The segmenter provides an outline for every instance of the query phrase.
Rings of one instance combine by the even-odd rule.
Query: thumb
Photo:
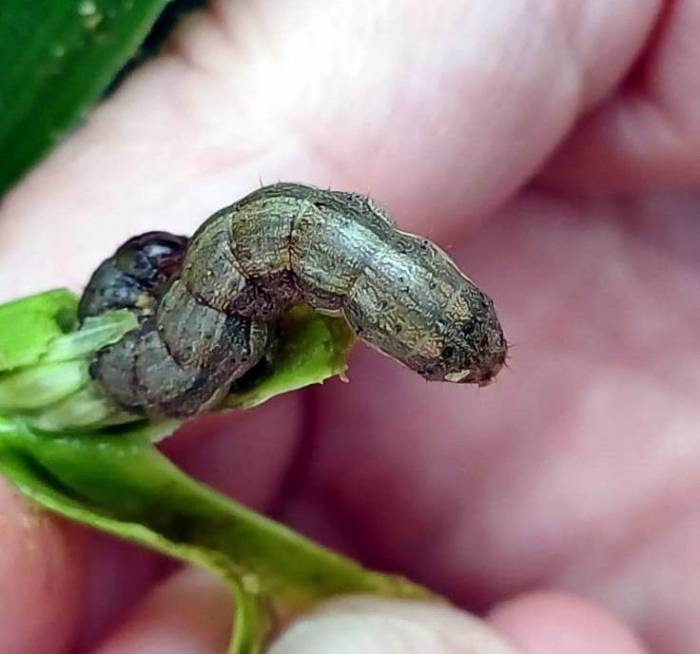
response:
[[[485,623],[461,611],[446,605],[365,597],[351,597],[329,601],[317,610],[295,621],[269,650],[269,654],[342,654],[358,652],[365,654],[524,654],[524,651],[510,644]]]
[[[581,654],[585,652],[606,652],[617,654],[644,654],[646,650],[627,627],[605,612],[579,599],[558,592],[527,594],[494,608],[487,622],[447,605],[363,597],[344,598],[330,601],[314,612],[294,622],[271,648],[268,654],[348,654],[358,652],[365,654]]]

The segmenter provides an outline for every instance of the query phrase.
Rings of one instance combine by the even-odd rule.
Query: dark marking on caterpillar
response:
[[[100,264],[92,276],[80,300],[78,311],[81,318],[100,314],[108,310],[125,308],[135,311],[139,317],[144,316],[155,309],[156,301],[173,275],[179,272],[189,239],[184,236],[179,236],[164,232],[149,232],[130,239],[117,249],[114,255]]]
[[[96,270],[80,303],[80,318],[112,308],[125,307],[137,313],[139,327],[99,352],[91,368],[92,375],[116,403],[131,411],[173,416],[188,416],[212,406],[234,381],[259,361],[268,347],[270,323],[296,303],[305,303],[320,312],[343,316],[361,339],[429,380],[486,384],[497,374],[506,359],[507,345],[491,300],[431,241],[397,230],[386,212],[365,196],[292,184],[266,186],[212,215],[189,240],[157,231],[130,240]]]

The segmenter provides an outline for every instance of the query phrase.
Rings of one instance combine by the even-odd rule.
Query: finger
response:
[[[662,186],[696,186],[700,181],[700,110],[697,99],[700,94],[700,48],[697,37],[700,26],[700,1],[684,0],[677,2],[666,2],[664,15],[658,26],[656,35],[628,84],[581,123],[563,145],[546,168],[543,177],[547,183],[568,188],[585,188],[629,191]]]
[[[23,499],[4,480],[0,479],[0,540],[3,546],[0,561],[0,650],[5,654],[29,654],[35,652],[46,654],[59,654],[67,649],[76,630],[82,607],[81,541],[79,531],[51,517]]]
[[[453,608],[443,605],[363,597],[332,600],[317,610],[293,623],[270,650],[270,654],[333,654],[341,652],[362,652],[366,654],[506,654],[519,654],[525,652],[509,642],[481,621]],[[537,649],[528,654],[540,654]],[[565,650],[558,654],[569,654]]]
[[[97,650],[95,654],[159,654],[166,652],[173,654],[220,654],[225,651],[231,628],[232,605],[229,591],[219,582],[202,570],[186,569],[177,573],[155,589],[133,609],[131,614]]]
[[[528,652],[546,654],[589,654],[593,652],[608,652],[612,654],[645,654],[649,652],[626,626],[608,613],[575,597],[555,592],[534,592],[503,602],[490,610],[488,622],[519,644]]]
[[[282,3],[259,0],[253,3],[214,2],[211,9],[183,28],[167,54],[135,74],[88,122],[5,199],[0,217],[0,259],[4,270],[32,270],[32,275],[0,275],[0,297],[14,296],[49,286],[82,287],[90,270],[117,244],[132,234],[155,228],[189,232],[208,215],[264,182],[290,179],[371,193],[394,210],[402,226],[445,240],[502,201],[534,174],[583,111],[603,97],[632,64],[654,22],[658,1],[638,0],[534,3],[514,0],[506,3],[403,3],[390,12],[370,0],[319,4],[308,0]]]
[[[366,654],[513,654],[520,652],[531,654],[588,654],[592,652],[608,652],[612,654],[647,654],[645,650],[627,628],[609,615],[579,600],[562,595],[543,593],[508,602],[496,608],[486,623],[453,608],[441,605],[372,598],[343,598],[329,602],[320,609],[294,623],[271,649],[270,654],[319,654],[360,651]]]

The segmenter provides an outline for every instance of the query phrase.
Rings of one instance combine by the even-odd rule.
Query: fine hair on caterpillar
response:
[[[215,404],[231,383],[259,361],[268,347],[271,322],[295,304],[304,303],[320,312],[343,316],[360,339],[429,380],[485,385],[495,376],[505,361],[507,346],[491,300],[435,245],[426,239],[397,230],[385,211],[365,196],[282,182],[259,189],[208,218],[190,239],[156,231],[130,239],[95,271],[78,307],[81,319],[110,309],[127,308],[137,315],[139,326],[114,344],[99,351],[90,369],[94,378],[118,405],[130,411],[178,417],[190,416]]]

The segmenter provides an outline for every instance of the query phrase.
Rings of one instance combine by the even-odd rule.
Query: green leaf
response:
[[[0,195],[79,118],[136,50],[168,0],[3,0],[0,10],[0,87],[0,111],[3,117],[0,123]]]
[[[36,428],[48,431],[59,431],[65,428],[85,428],[133,422],[142,418],[121,411],[107,398],[89,376],[88,363],[97,350],[118,340],[137,325],[135,317],[126,310],[108,312],[98,317],[90,318],[77,330],[77,297],[64,289],[36,295],[0,306],[0,386],[0,410],[10,415],[20,416]]]
[[[40,505],[67,518],[148,547],[216,573],[230,585],[236,599],[236,627],[230,650],[231,654],[253,654],[261,652],[275,618],[273,609],[283,616],[303,611],[315,602],[334,595],[364,593],[407,598],[430,598],[428,591],[401,578],[369,571],[348,559],[319,546],[283,526],[261,516],[203,486],[182,473],[152,446],[149,428],[122,428],[108,432],[74,435],[50,436],[32,431],[19,419],[0,418],[0,471],[28,497]]]
[[[82,360],[35,365],[23,368],[14,372],[4,374],[0,380],[0,410],[23,410],[40,409],[45,406],[66,398],[84,387],[90,380],[86,362]]]
[[[62,362],[90,356],[97,350],[107,345],[117,342],[124,334],[137,326],[137,321],[133,314],[126,310],[108,311],[102,315],[85,319],[79,330],[72,331],[56,337],[41,359],[42,363]],[[77,321],[77,317],[72,312],[70,318]]]
[[[265,402],[275,396],[313,384],[320,383],[333,376],[343,375],[347,367],[346,359],[356,337],[344,320],[321,315],[304,306],[296,306],[280,319],[277,325],[277,344],[263,362],[236,384],[222,406],[229,408],[250,408]]]
[[[65,289],[58,289],[35,295],[0,305],[0,371],[12,370],[19,367],[36,363],[56,337],[73,329],[76,325],[77,297]]]

